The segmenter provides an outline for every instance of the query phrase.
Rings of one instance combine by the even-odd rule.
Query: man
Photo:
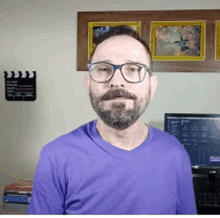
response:
[[[155,92],[158,81],[156,76],[152,76],[152,61],[150,52],[148,47],[139,37],[137,33],[125,26],[118,26],[113,28],[99,39],[91,57],[89,68],[90,76],[85,77],[86,88],[92,105],[99,118],[83,125],[77,129],[56,139],[42,148],[39,161],[35,173],[31,200],[28,214],[197,214],[193,189],[191,166],[189,156],[184,148],[175,137],[142,123],[140,118],[146,109]]]

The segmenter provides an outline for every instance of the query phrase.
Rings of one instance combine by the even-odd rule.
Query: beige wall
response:
[[[0,6],[0,79],[0,137],[1,141],[0,154],[0,190],[3,190],[5,185],[18,179],[27,178],[32,178],[38,160],[41,147],[58,136],[66,133],[96,118],[85,89],[83,77],[88,72],[76,72],[77,27],[77,11],[134,10],[204,9],[220,9],[220,0],[190,0],[186,1],[174,0],[145,0],[141,1],[127,0],[114,0],[61,0],[0,0]],[[159,128],[163,129],[164,113],[170,112],[193,113],[220,113],[220,102],[218,98],[220,91],[218,84],[220,80],[220,73],[157,73],[159,80],[159,85],[154,98],[146,112],[142,118],[144,122]],[[9,102],[5,100],[5,88],[3,71],[37,70],[37,100],[33,102]]]

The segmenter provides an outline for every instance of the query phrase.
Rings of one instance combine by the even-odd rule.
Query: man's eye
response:
[[[98,68],[98,71],[102,71],[109,72],[111,70],[109,68],[105,67],[102,67]]]
[[[130,68],[131,71],[135,71],[139,69],[134,68]]]
[[[138,69],[133,67],[128,67],[126,70],[131,72],[135,72],[139,70]]]

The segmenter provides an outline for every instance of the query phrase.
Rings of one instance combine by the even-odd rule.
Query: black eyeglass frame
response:
[[[146,65],[141,63],[133,62],[125,63],[120,65],[116,65],[106,62],[95,62],[93,63],[87,64],[89,71],[91,79],[95,82],[100,83],[104,83],[108,82],[112,79],[114,75],[116,70],[119,69],[122,75],[126,82],[131,83],[140,83],[144,80],[146,76],[146,72],[148,72],[151,77],[151,72],[149,67]],[[91,73],[91,69],[92,65],[96,64],[100,64],[98,63],[103,63],[107,64],[112,65],[114,70],[112,76],[107,81],[101,82],[96,81],[92,78]],[[125,76],[123,75],[122,68],[122,67],[127,64],[137,64],[143,66],[145,69],[145,74],[142,80],[138,82],[133,82],[126,80]]]

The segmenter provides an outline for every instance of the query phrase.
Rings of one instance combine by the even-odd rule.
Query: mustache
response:
[[[104,96],[100,99],[103,100],[109,100],[114,99],[120,97],[126,98],[129,99],[136,100],[137,98],[136,96],[130,93],[125,91],[125,90],[118,89],[116,90],[111,91],[113,90],[108,91],[105,95],[102,95]]]

